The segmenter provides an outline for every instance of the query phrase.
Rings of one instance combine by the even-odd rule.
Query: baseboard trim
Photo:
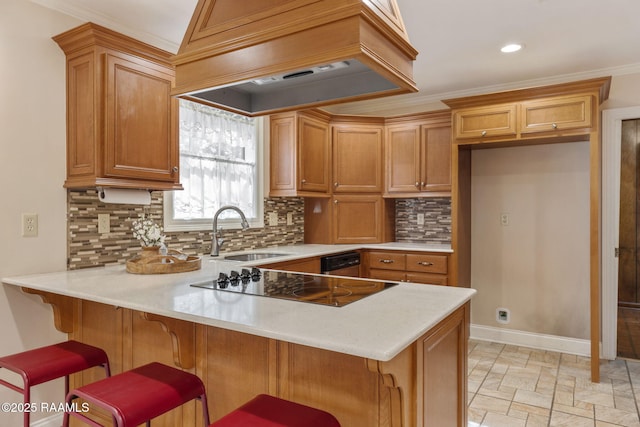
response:
[[[58,427],[62,425],[63,418],[63,414],[57,414],[50,416],[37,421],[30,422],[31,427]]]
[[[485,341],[489,341],[512,345],[524,346],[539,349],[585,356],[590,357],[590,340],[585,340],[551,335],[541,334],[509,329],[492,327],[472,324],[470,327],[470,335],[472,339]]]

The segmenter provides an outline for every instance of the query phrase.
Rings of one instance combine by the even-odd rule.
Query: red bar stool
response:
[[[100,407],[111,413],[115,425],[119,427],[132,427],[145,423],[149,427],[152,419],[182,405],[194,399],[198,399],[202,402],[204,423],[206,427],[209,423],[209,416],[204,385],[200,379],[194,375],[169,366],[154,362],[75,389],[68,393],[66,401],[68,410],[73,407],[72,402],[75,398],[80,398],[91,405]],[[69,423],[69,417],[74,416],[93,426],[101,426],[79,412],[68,411],[64,413],[63,427],[67,427]]]
[[[0,384],[23,394],[25,406],[30,405],[30,387],[65,376],[65,396],[68,392],[69,384],[68,379],[69,375],[92,367],[101,366],[105,369],[107,378],[110,374],[110,370],[107,355],[102,349],[71,340],[57,344],[34,349],[0,358],[0,368],[5,368],[20,375],[23,380],[23,389],[0,378]],[[23,427],[28,427],[30,420],[30,411],[25,410]]]
[[[210,427],[237,427],[241,426],[262,427],[340,427],[339,423],[335,417],[327,412],[314,408],[278,398],[269,395],[261,394],[237,409],[210,425]]]

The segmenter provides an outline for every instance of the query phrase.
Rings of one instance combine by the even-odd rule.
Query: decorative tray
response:
[[[198,270],[201,268],[201,257],[195,256],[188,256],[176,250],[169,250],[166,256],[158,253],[149,254],[144,250],[141,255],[137,255],[126,262],[126,271],[130,273],[139,274],[158,274],[177,273]]]

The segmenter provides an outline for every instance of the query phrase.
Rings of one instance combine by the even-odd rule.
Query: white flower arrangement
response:
[[[142,246],[159,246],[163,244],[166,236],[162,234],[163,228],[155,223],[152,219],[146,218],[144,214],[138,219],[133,221],[132,226],[133,236],[141,242]]]

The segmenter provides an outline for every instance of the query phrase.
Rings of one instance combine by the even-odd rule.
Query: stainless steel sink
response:
[[[223,257],[225,260],[238,261],[251,261],[282,256],[286,256],[288,254],[280,253],[245,253],[241,254],[233,255]]]

